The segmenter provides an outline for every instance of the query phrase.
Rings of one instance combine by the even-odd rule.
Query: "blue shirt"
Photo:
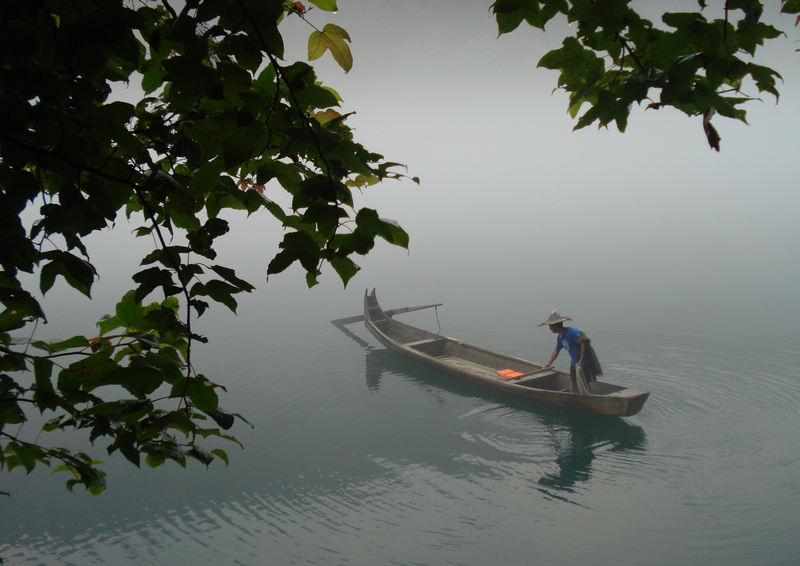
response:
[[[566,349],[569,353],[571,357],[571,365],[575,365],[580,361],[581,353],[581,345],[576,342],[582,335],[581,332],[574,328],[569,327],[565,327],[562,335],[557,337],[557,344],[556,348],[560,350],[562,348]]]

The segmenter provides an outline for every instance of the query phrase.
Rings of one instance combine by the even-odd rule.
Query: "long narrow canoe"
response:
[[[521,359],[501,354],[405,324],[394,319],[380,307],[374,289],[371,294],[365,291],[364,304],[364,320],[366,328],[388,349],[415,361],[486,387],[542,404],[582,413],[611,416],[632,416],[639,412],[649,396],[649,392],[598,381],[591,383],[591,395],[574,394],[569,392],[570,380],[569,374],[552,369],[544,369],[542,365]],[[501,373],[512,376],[505,378]]]

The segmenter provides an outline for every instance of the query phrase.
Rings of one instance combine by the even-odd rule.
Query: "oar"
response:
[[[553,367],[552,366],[548,368],[541,368],[541,369],[530,372],[516,378],[514,379],[520,379],[526,377],[527,377],[540,373],[548,371],[558,371]]]
[[[440,302],[439,304],[434,304],[410,307],[402,307],[385,311],[386,316],[392,317],[395,315],[434,307],[443,306]],[[365,319],[363,314],[355,316],[338,319],[331,321],[332,324],[337,325],[345,325],[358,322],[363,322]]]

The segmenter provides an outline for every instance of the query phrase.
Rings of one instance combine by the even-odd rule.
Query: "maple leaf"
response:
[[[317,59],[329,50],[334,59],[346,73],[352,68],[353,62],[353,58],[349,47],[347,43],[351,41],[349,34],[340,27],[330,23],[325,25],[322,31],[317,30],[311,33],[308,42],[308,57],[310,61]]]
[[[315,112],[314,117],[322,126],[337,118],[341,118],[341,114],[332,109],[328,109],[323,112]]]

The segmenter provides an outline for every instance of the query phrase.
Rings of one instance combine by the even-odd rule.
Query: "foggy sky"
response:
[[[776,299],[797,304],[798,256],[796,125],[800,107],[798,33],[792,17],[769,16],[788,35],[763,48],[758,63],[774,67],[784,77],[779,105],[769,93],[746,105],[750,125],[717,116],[713,122],[722,136],[721,153],[709,149],[699,118],[690,118],[672,108],[657,111],[634,108],[626,134],[591,126],[573,133],[575,122],[567,113],[567,94],[556,90],[557,72],[535,68],[540,56],[558,46],[570,30],[562,20],[551,23],[545,33],[522,24],[517,31],[499,38],[488,8],[491,2],[466,1],[380,3],[342,0],[335,16],[316,10],[308,18],[318,25],[330,20],[350,32],[355,65],[347,76],[326,56],[315,63],[321,80],[341,93],[358,141],[392,160],[407,164],[411,175],[421,177],[421,184],[388,182],[366,194],[361,204],[376,207],[381,215],[397,219],[411,235],[410,254],[383,244],[360,263],[365,269],[354,281],[356,287],[395,285],[402,280],[404,293],[424,287],[429,298],[455,293],[473,301],[497,293],[517,292],[553,304],[587,308],[594,300],[637,306],[654,302],[681,305],[751,301],[774,310]],[[303,59],[307,26],[288,21],[287,29],[300,29],[287,52]],[[671,3],[672,10],[697,8],[695,1]]]
[[[526,25],[500,38],[487,1],[383,2],[340,0],[336,15],[313,9],[307,18],[319,28],[330,21],[349,31],[354,67],[347,75],[326,55],[313,63],[320,80],[340,93],[357,141],[391,161],[403,163],[422,183],[387,181],[356,196],[356,205],[376,208],[382,216],[398,220],[411,236],[409,253],[380,241],[369,256],[355,258],[363,268],[344,291],[333,269],[326,268],[319,286],[308,292],[299,268],[264,281],[268,262],[277,252],[283,230],[264,210],[250,219],[232,214],[232,233],[218,242],[219,261],[260,287],[243,305],[288,300],[336,309],[334,317],[358,313],[364,287],[377,287],[386,307],[446,301],[458,313],[485,301],[516,302],[531,317],[558,309],[591,317],[612,308],[631,313],[653,307],[677,313],[738,311],[742,317],[795,317],[798,307],[798,203],[795,126],[800,112],[800,54],[795,53],[800,35],[791,17],[770,16],[790,35],[771,42],[756,62],[776,68],[784,77],[778,106],[769,94],[746,105],[750,125],[717,116],[713,121],[722,138],[720,154],[708,148],[699,117],[689,118],[675,109],[656,111],[634,108],[625,134],[592,126],[576,132],[567,111],[567,94],[555,90],[558,72],[535,68],[540,56],[558,46],[571,29],[562,21],[553,21],[544,33]],[[103,234],[90,250],[102,276],[88,318],[106,313],[126,288],[149,241],[131,243],[130,228],[122,223],[113,235]],[[281,25],[287,46],[285,64],[307,59],[306,41],[313,28],[293,16]],[[60,306],[74,293],[59,283],[45,301]],[[286,205],[290,198],[276,186],[267,196]],[[671,3],[672,9],[695,9],[696,1]],[[121,246],[132,264],[119,267]],[[102,259],[115,257],[112,267]],[[135,96],[136,84],[125,95]]]

